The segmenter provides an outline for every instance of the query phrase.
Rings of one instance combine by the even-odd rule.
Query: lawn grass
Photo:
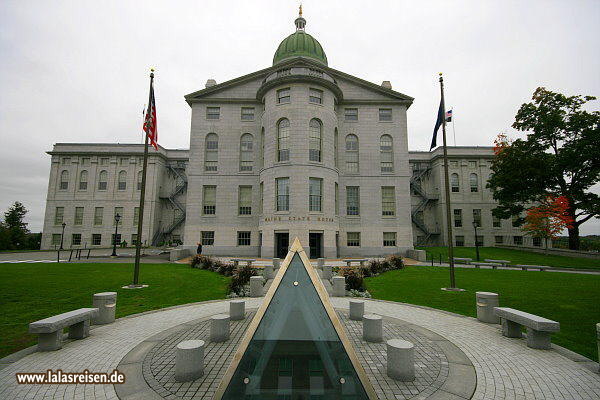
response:
[[[133,264],[109,263],[54,264],[34,263],[20,263],[18,264],[0,264],[0,357],[4,356],[36,343],[36,335],[27,334],[28,323],[54,315],[79,308],[92,306],[92,295],[99,292],[114,291],[118,292],[116,314],[117,318],[132,314],[186,303],[225,298],[227,292],[228,278],[206,270],[194,269],[184,264],[141,264],[140,283],[149,284],[148,288],[133,290],[120,288],[132,281]]]
[[[456,286],[468,290],[464,292],[447,292],[439,289],[449,286],[449,268],[418,266],[388,272],[375,277],[365,279],[367,288],[374,298],[427,306],[469,316],[476,317],[475,292],[480,291],[494,292],[500,294],[500,305],[517,309],[557,321],[561,324],[561,331],[552,335],[553,342],[594,360],[598,360],[595,323],[600,322],[600,275],[502,270],[456,269]]]
[[[580,258],[538,253],[522,250],[510,249],[494,247],[479,247],[480,261],[487,259],[491,259],[510,260],[512,265],[519,264],[544,265],[546,266],[587,269],[600,269],[600,259]],[[447,262],[448,258],[447,247],[417,247],[418,249],[425,250],[428,256],[429,261],[432,255],[436,263],[439,259],[440,254],[443,261]],[[453,247],[454,257],[476,259],[476,251],[475,247]]]

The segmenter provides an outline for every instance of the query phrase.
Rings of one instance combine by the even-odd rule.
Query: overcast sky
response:
[[[42,229],[50,159],[46,153],[57,142],[103,142],[140,143],[141,111],[147,98],[149,66],[156,67],[155,88],[158,114],[159,144],[170,149],[189,147],[190,111],[182,96],[202,88],[209,77],[221,82],[270,66],[278,43],[293,31],[299,1],[84,1],[2,1],[0,7],[0,211],[18,199],[30,210],[28,220],[33,231]],[[409,149],[427,151],[439,101],[438,72],[444,71],[447,105],[454,108],[456,145],[491,145],[498,132],[514,132],[510,127],[520,105],[529,100],[538,85],[567,94],[600,95],[600,1],[404,1],[303,1],[307,32],[316,37],[324,48],[331,67],[378,84],[389,79],[396,90],[416,98],[408,113]],[[591,221],[581,226],[581,234],[600,233],[600,220]]]

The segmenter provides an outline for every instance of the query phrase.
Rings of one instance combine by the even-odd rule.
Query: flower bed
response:
[[[230,293],[227,297],[234,297],[247,295],[248,291],[246,287],[249,283],[251,276],[257,275],[256,270],[247,265],[235,267],[234,263],[226,263],[208,256],[202,255],[195,255],[190,262],[191,267],[208,270],[218,273],[225,276],[229,276],[232,278],[229,284],[229,289]]]

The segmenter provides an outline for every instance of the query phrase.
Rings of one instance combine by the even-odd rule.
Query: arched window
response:
[[[98,190],[102,190],[103,191],[107,190],[108,174],[109,173],[105,170],[101,170],[99,174],[98,185]]]
[[[320,121],[316,119],[311,119],[309,123],[309,161],[321,162],[322,135],[322,126]]]
[[[457,173],[453,173],[451,176],[450,180],[451,190],[453,192],[459,192],[460,189],[459,176]]]
[[[261,168],[265,167],[264,166],[265,146],[265,133],[264,126],[261,130],[261,139],[260,137],[261,143],[261,151],[260,156]]]
[[[241,136],[240,143],[240,171],[253,171],[253,135],[246,133]]]
[[[127,182],[127,172],[123,170],[119,172],[118,177],[118,190],[126,190]]]
[[[136,188],[137,190],[141,190],[142,184],[142,177],[143,171],[139,171],[137,174],[136,184]]]
[[[87,190],[88,180],[88,172],[85,170],[84,170],[80,172],[79,186],[79,190],[83,191]]]
[[[350,173],[359,173],[359,145],[357,136],[353,134],[346,135],[346,171]]]
[[[214,133],[210,133],[206,136],[205,143],[205,171],[209,171],[213,172],[217,171],[218,151],[218,136]]]
[[[66,190],[68,189],[69,179],[69,172],[66,170],[61,171],[59,188],[61,190]]]
[[[380,159],[381,171],[383,173],[389,173],[393,172],[393,138],[389,135],[386,134],[381,136],[380,141],[380,153],[381,161]]]
[[[338,131],[337,126],[334,131],[334,165],[337,169],[338,167]]]
[[[283,119],[278,122],[277,137],[277,147],[278,157],[277,159],[279,162],[284,161],[289,161],[290,154],[289,149],[289,137],[290,123],[288,119]]]
[[[469,182],[470,180],[470,191],[473,192],[478,192],[478,178],[477,174],[471,172]]]

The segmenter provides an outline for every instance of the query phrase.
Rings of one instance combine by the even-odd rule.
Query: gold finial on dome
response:
[[[302,4],[300,4],[299,7],[299,16],[302,17]]]

